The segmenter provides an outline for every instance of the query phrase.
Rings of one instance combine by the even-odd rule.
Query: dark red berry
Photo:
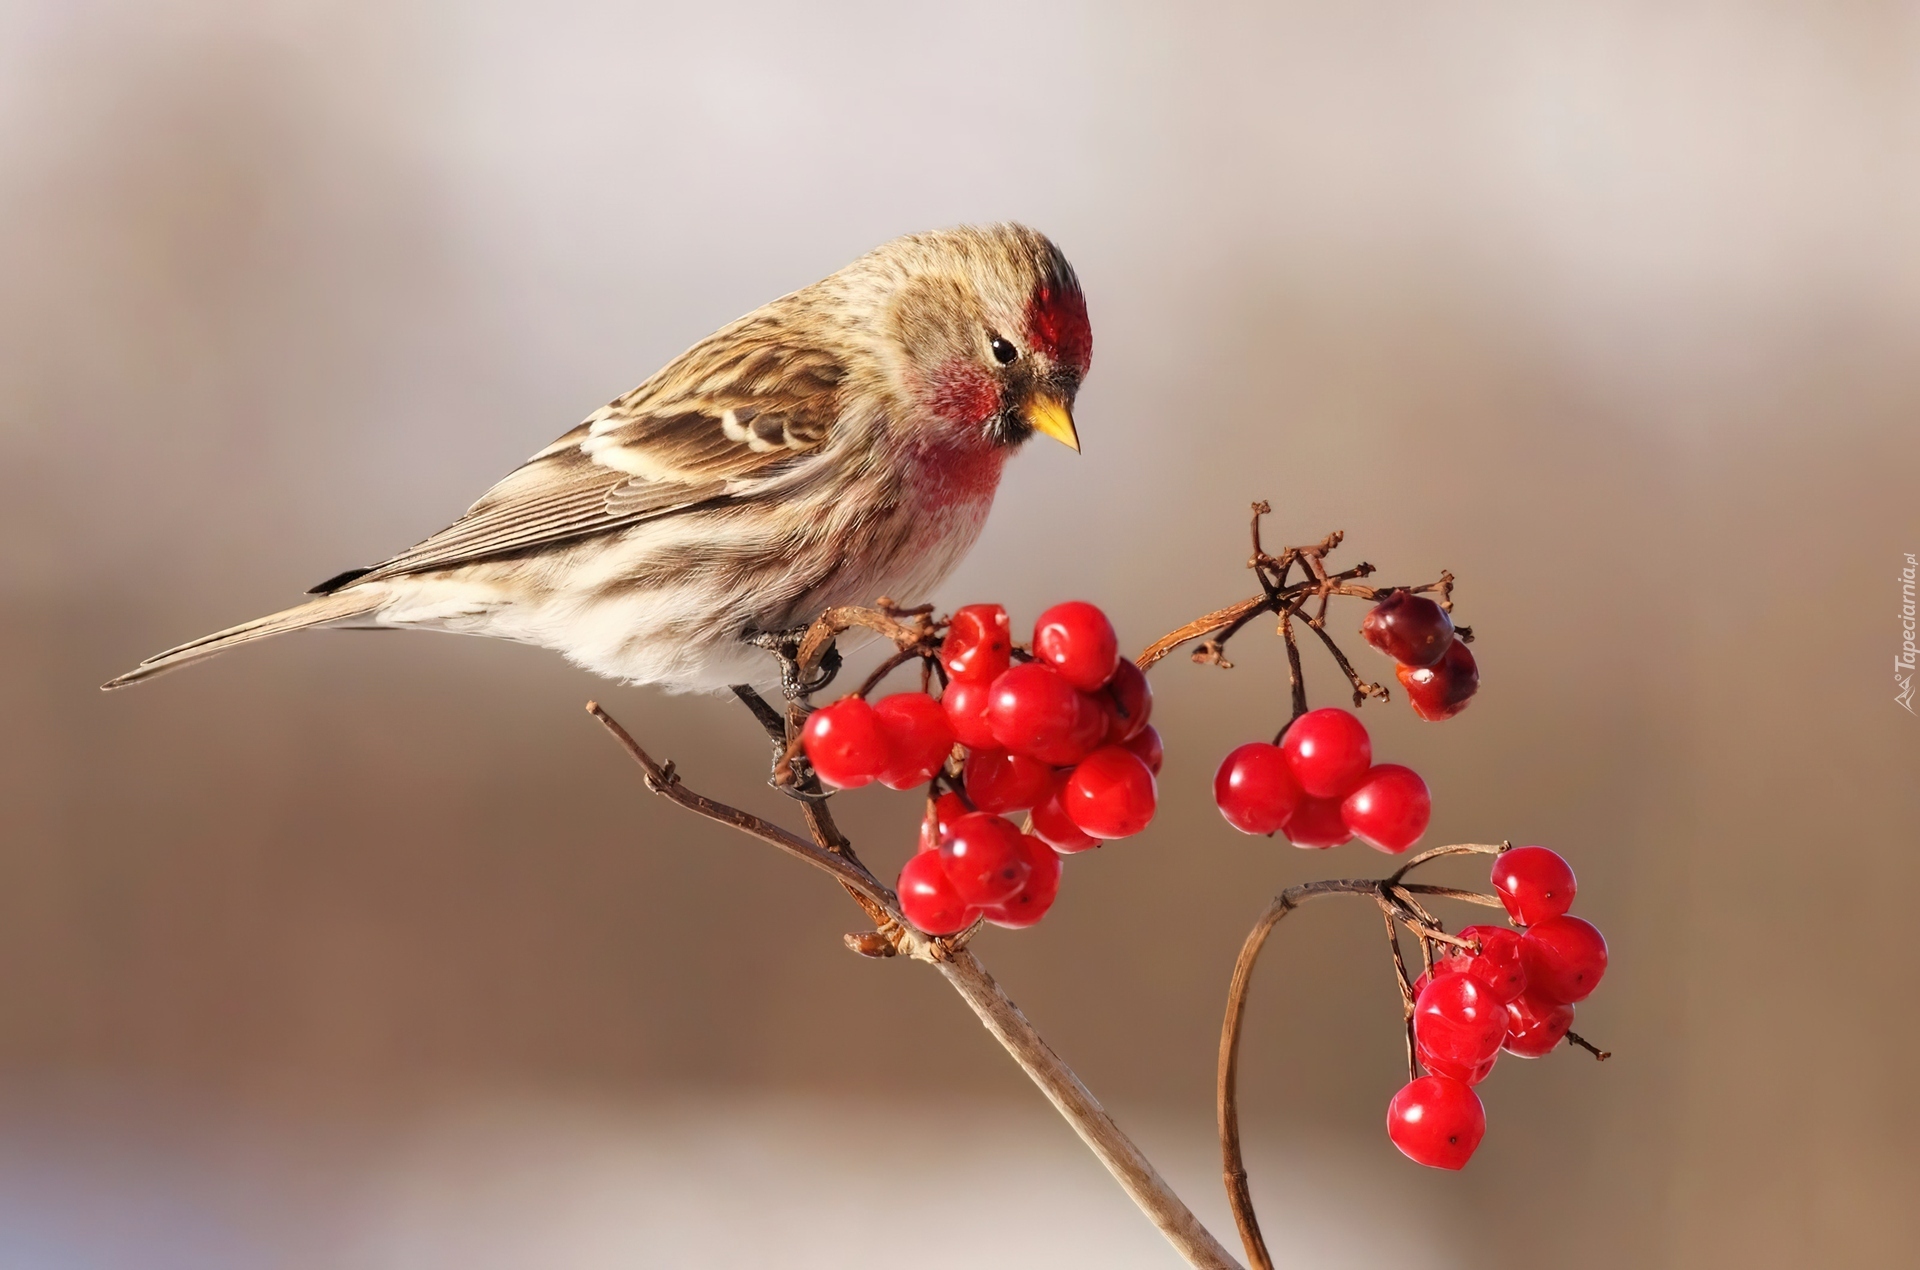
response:
[[[892,758],[879,777],[882,784],[894,789],[912,788],[926,783],[944,764],[952,749],[954,740],[951,726],[942,705],[924,692],[892,694],[873,704],[873,709],[880,721]]]
[[[955,894],[965,903],[982,906],[1001,903],[1018,893],[1031,872],[1019,830],[1005,818],[978,811],[958,819],[938,851]]]
[[[1478,1064],[1466,1064],[1428,1053],[1424,1048],[1416,1044],[1416,1055],[1422,1067],[1430,1074],[1450,1077],[1470,1086],[1478,1085],[1491,1073],[1497,1060],[1497,1055]]]
[[[1149,724],[1140,733],[1123,743],[1124,747],[1141,759],[1157,777],[1162,771],[1164,752],[1159,732]]]
[[[1342,814],[1349,829],[1369,845],[1388,853],[1402,853],[1425,832],[1431,816],[1431,798],[1425,781],[1410,768],[1394,764],[1373,765],[1358,786],[1342,801]]]
[[[1351,712],[1337,708],[1323,708],[1307,712],[1292,723],[1281,744],[1303,793],[1318,798],[1344,798],[1362,779],[1372,765],[1371,742],[1365,727]]]
[[[1475,659],[1463,642],[1456,640],[1449,644],[1439,663],[1429,667],[1397,666],[1395,675],[1406,689],[1414,711],[1421,719],[1438,721],[1453,717],[1465,708],[1478,688],[1479,676]]]
[[[890,766],[892,757],[883,724],[871,705],[859,697],[848,697],[812,712],[803,728],[803,747],[809,761],[821,779],[840,788],[858,788],[871,782]]]
[[[923,852],[937,849],[940,844],[951,831],[951,826],[962,816],[968,814],[971,810],[957,793],[947,792],[929,801],[922,823],[918,849]]]
[[[1012,644],[1009,618],[1004,608],[996,604],[973,604],[964,606],[953,613],[939,658],[951,679],[989,682],[1009,667]]]
[[[1454,628],[1448,613],[1431,599],[1405,591],[1395,591],[1375,605],[1363,620],[1361,632],[1367,643],[1403,665],[1418,667],[1430,666],[1440,659],[1453,640]]]
[[[1061,802],[1071,820],[1091,837],[1106,839],[1124,838],[1140,832],[1151,822],[1157,802],[1156,780],[1144,762],[1123,746],[1106,746],[1095,751],[1077,765],[1062,791]]]
[[[1447,1076],[1429,1075],[1412,1081],[1398,1092],[1391,1101],[1386,1122],[1391,1140],[1409,1159],[1426,1166],[1454,1170],[1463,1168],[1479,1145],[1485,1130],[1484,1108],[1475,1092],[1464,1082]]]
[[[1570,1028],[1575,1016],[1574,1005],[1554,1001],[1530,991],[1524,993],[1508,1004],[1509,1032],[1503,1047],[1507,1052],[1526,1058],[1537,1058],[1551,1052],[1562,1040]]]
[[[1083,695],[1049,666],[1034,661],[1013,666],[997,678],[991,686],[987,718],[998,747],[1039,758],[1073,748],[1083,735]],[[1104,734],[1104,716],[1099,727]]]
[[[1023,835],[1021,840],[1025,857],[1030,867],[1027,881],[1013,897],[996,906],[987,907],[983,912],[988,921],[1003,927],[1018,929],[1034,925],[1047,913],[1057,896],[1062,872],[1062,858],[1043,841],[1030,835]]]
[[[992,695],[989,683],[973,680],[953,680],[943,690],[942,703],[956,740],[969,748],[998,748],[987,715],[987,709]]]
[[[1434,966],[1434,974],[1469,973],[1492,987],[1502,1002],[1512,1001],[1526,989],[1527,981],[1521,950],[1521,933],[1508,928],[1488,925],[1473,925],[1459,931],[1460,938],[1479,941],[1481,951],[1477,954],[1462,951],[1449,954],[1436,960]]]
[[[1528,927],[1522,938],[1522,954],[1530,992],[1554,1001],[1573,1003],[1585,999],[1600,983],[1608,964],[1608,950],[1603,936],[1591,923],[1570,915],[1550,917]]]
[[[1522,846],[1501,853],[1495,857],[1491,871],[1492,884],[1513,920],[1523,925],[1530,925],[1567,912],[1573,903],[1577,888],[1575,875],[1567,861],[1557,853],[1541,846]]]
[[[1509,1018],[1505,1003],[1491,985],[1468,973],[1441,973],[1432,978],[1418,993],[1413,1020],[1416,1045],[1435,1057],[1471,1068],[1480,1065],[1497,1054],[1508,1030]]]
[[[1117,637],[1109,620],[1097,606],[1081,601],[1070,601],[1053,606],[1040,616],[1034,629],[1032,651],[1037,661],[1052,666],[1069,683],[1082,691],[1091,692],[1103,687],[1115,672],[1119,659]]]
[[[900,874],[897,888],[902,912],[913,925],[930,935],[948,935],[963,930],[979,916],[979,909],[962,901],[947,874],[942,853],[936,851],[917,853],[908,859]]]
[[[1298,808],[1302,794],[1286,756],[1279,746],[1252,741],[1229,752],[1217,771],[1214,782],[1214,798],[1222,816],[1234,827],[1247,834],[1271,834],[1282,828]]]
[[[1072,730],[1060,744],[1035,751],[1035,756],[1056,766],[1072,766],[1104,743],[1111,717],[1107,704],[1096,694],[1079,693],[1076,718]]]
[[[1316,798],[1303,795],[1298,806],[1281,831],[1294,846],[1310,849],[1321,849],[1339,846],[1350,840],[1353,834],[1344,821],[1341,800],[1331,798]]]
[[[1109,713],[1109,727],[1106,737],[1107,743],[1123,743],[1137,735],[1146,727],[1151,716],[1152,692],[1146,673],[1131,661],[1122,657],[1112,677],[1099,694]]]
[[[963,779],[968,797],[979,811],[1002,813],[1028,810],[1049,797],[1054,785],[1054,771],[1049,765],[1027,756],[997,749],[977,749],[968,752],[963,769]]]
[[[1032,832],[1056,851],[1066,854],[1076,853],[1099,846],[1100,841],[1080,829],[1066,812],[1062,800],[1065,785],[1071,776],[1071,772],[1062,772],[1055,778],[1051,794],[1032,809]]]

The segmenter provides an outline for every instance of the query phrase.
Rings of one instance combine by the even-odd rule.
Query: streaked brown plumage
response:
[[[987,516],[1005,457],[1037,428],[1078,448],[1069,411],[1091,356],[1084,302],[1070,265],[1042,234],[1004,224],[907,236],[724,327],[529,459],[444,530],[370,569],[348,571],[315,588],[316,600],[168,650],[104,686],[116,688],[266,636],[314,626],[347,624],[416,627],[513,639],[556,649],[586,668],[618,679],[696,689],[759,678],[767,659],[740,642],[745,633],[792,628],[831,604],[922,597],[971,546]]]

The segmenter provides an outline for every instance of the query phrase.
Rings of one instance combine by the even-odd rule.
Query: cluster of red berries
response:
[[[925,692],[894,694],[870,705],[858,696],[844,698],[809,715],[802,737],[807,757],[821,779],[842,789],[878,782],[900,790],[925,784],[945,767],[956,743],[964,750],[959,782],[965,796],[950,792],[931,800],[920,853],[908,861],[898,884],[903,913],[927,934],[954,934],[982,916],[1007,927],[1029,926],[1043,916],[1058,890],[1059,855],[1082,851],[1142,831],[1154,816],[1162,754],[1158,733],[1148,724],[1152,693],[1142,670],[1121,655],[1113,625],[1096,605],[1075,601],[1057,605],[1040,615],[1029,650],[1016,649],[1004,607],[972,604],[954,612],[938,656],[947,681],[938,701]],[[1023,834],[1003,814],[1030,811],[1033,834]]]
[[[1293,722],[1278,745],[1252,741],[1229,753],[1215,775],[1214,790],[1217,807],[1230,824],[1249,835],[1282,832],[1296,847],[1320,849],[1341,845],[1356,836],[1385,853],[1402,853],[1424,833],[1431,816],[1431,797],[1425,781],[1412,769],[1398,764],[1373,764],[1371,738],[1357,717],[1344,709],[1324,708],[1308,712]]]
[[[1450,718],[1465,708],[1480,684],[1477,665],[1463,638],[1457,638],[1450,616],[1437,602],[1408,591],[1392,591],[1369,611],[1360,630],[1367,643],[1396,661],[1396,676],[1407,692],[1414,712],[1428,722]]]
[[[1387,1119],[1389,1137],[1406,1156],[1423,1165],[1457,1170],[1466,1164],[1485,1133],[1485,1110],[1472,1087],[1488,1076],[1501,1050],[1526,1058],[1541,1057],[1561,1042],[1572,1025],[1575,1003],[1586,998],[1603,978],[1608,958],[1606,942],[1596,927],[1568,913],[1577,889],[1573,872],[1562,856],[1542,846],[1525,846],[1500,853],[1492,869],[1493,886],[1518,930],[1482,925],[1463,928],[1459,937],[1476,942],[1478,952],[1461,951],[1439,959],[1416,981],[1413,1026],[1416,1058],[1427,1073],[1406,1085],[1391,1099]]]

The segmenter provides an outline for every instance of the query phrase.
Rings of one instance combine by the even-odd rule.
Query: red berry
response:
[[[1427,785],[1412,769],[1397,764],[1381,764],[1371,768],[1356,788],[1342,802],[1343,819],[1354,834],[1375,848],[1388,853],[1402,853],[1424,833],[1430,820],[1431,800]]]
[[[1055,762],[1051,755],[1072,750],[1085,736],[1082,694],[1050,667],[1034,661],[1014,666],[997,678],[991,686],[987,718],[997,745],[1006,749]],[[1106,725],[1102,714],[1099,726],[1102,735]]]
[[[962,816],[968,814],[971,810],[957,793],[947,792],[929,801],[922,823],[918,848],[921,852],[936,850],[942,841],[950,834],[952,825]]]
[[[1307,712],[1292,723],[1280,744],[1304,793],[1317,798],[1342,798],[1356,787],[1372,765],[1371,741],[1364,726],[1351,712],[1337,708],[1323,708]]]
[[[1071,772],[1062,772],[1055,778],[1051,794],[1032,809],[1032,832],[1058,852],[1068,855],[1100,846],[1100,840],[1088,835],[1075,824],[1065,811],[1062,796]]]
[[[891,754],[884,726],[871,705],[857,697],[846,697],[810,714],[803,729],[803,748],[816,773],[825,781],[840,788],[857,788],[868,784],[890,766]]]
[[[1478,1085],[1491,1073],[1497,1060],[1497,1055],[1478,1064],[1466,1064],[1431,1054],[1416,1043],[1416,1055],[1422,1067],[1429,1073],[1433,1075],[1450,1077],[1470,1086]]]
[[[1434,963],[1434,974],[1469,973],[1491,986],[1502,1002],[1512,1001],[1526,989],[1527,981],[1522,955],[1520,933],[1505,927],[1475,925],[1461,929],[1460,938],[1479,941],[1481,950],[1478,954],[1459,952],[1442,957]]]
[[[1522,938],[1522,956],[1527,975],[1529,991],[1550,1000],[1568,1003],[1582,1001],[1598,986],[1608,965],[1608,951],[1604,938],[1596,927],[1580,918],[1568,915],[1550,917],[1527,928]]]
[[[956,740],[969,748],[998,748],[986,713],[992,694],[989,684],[974,680],[954,680],[947,685],[942,694],[942,703]]]
[[[1575,1015],[1574,1005],[1553,1001],[1533,992],[1525,992],[1507,1005],[1509,1016],[1509,1035],[1502,1048],[1508,1052],[1524,1058],[1537,1058],[1545,1055],[1557,1046],[1570,1028]]]
[[[1492,884],[1513,920],[1523,925],[1530,925],[1567,912],[1573,903],[1577,888],[1575,875],[1567,861],[1555,852],[1540,846],[1522,846],[1501,853],[1495,857],[1491,871]]]
[[[907,789],[926,783],[943,766],[953,747],[952,728],[941,705],[926,693],[912,692],[890,695],[875,703],[873,709],[880,722],[890,750],[891,761],[879,776],[881,783],[893,789]]]
[[[1462,1081],[1446,1076],[1430,1075],[1414,1080],[1399,1091],[1390,1102],[1387,1123],[1390,1139],[1410,1159],[1425,1166],[1455,1170],[1463,1168],[1478,1146],[1485,1132],[1485,1111],[1477,1095]]]
[[[1279,746],[1252,741],[1227,754],[1214,778],[1214,797],[1222,816],[1235,828],[1247,834],[1270,834],[1278,831],[1297,810],[1302,795],[1287,758]]]
[[[1151,822],[1157,802],[1156,779],[1143,761],[1122,746],[1107,746],[1096,750],[1076,766],[1062,791],[1061,802],[1071,820],[1090,836],[1102,839],[1124,838],[1139,832]]]
[[[1141,759],[1157,777],[1162,770],[1164,755],[1164,751],[1160,735],[1154,727],[1148,725],[1140,733],[1123,743],[1124,747]]]
[[[1026,883],[1012,898],[983,910],[988,921],[1003,927],[1018,929],[1034,925],[1047,913],[1057,896],[1062,870],[1061,857],[1043,841],[1030,835],[1022,835],[1021,842],[1030,870]]]
[[[968,797],[979,811],[998,813],[1028,810],[1049,797],[1054,785],[1054,771],[1049,765],[1027,756],[997,749],[979,749],[968,752],[963,769],[963,779]]]
[[[1046,610],[1036,622],[1031,649],[1038,662],[1052,666],[1069,683],[1082,691],[1091,692],[1101,688],[1115,673],[1119,659],[1117,637],[1107,616],[1093,604],[1071,600]]]
[[[996,604],[973,604],[961,607],[953,613],[940,653],[940,660],[952,679],[989,682],[1009,667],[1012,644],[1009,618],[1004,608]]]
[[[1478,688],[1479,676],[1475,659],[1463,642],[1456,640],[1449,644],[1439,662],[1429,667],[1397,666],[1395,675],[1406,689],[1415,713],[1424,720],[1438,721],[1453,717],[1464,709]]]
[[[1321,849],[1339,846],[1350,840],[1353,832],[1345,824],[1340,800],[1331,798],[1316,798],[1303,795],[1299,805],[1282,829],[1289,842],[1300,848]]]
[[[1098,694],[1108,709],[1109,727],[1106,737],[1107,743],[1122,743],[1138,735],[1147,725],[1151,715],[1152,693],[1146,674],[1132,661],[1122,658],[1109,682]]]
[[[1363,621],[1361,632],[1367,643],[1403,665],[1418,667],[1431,666],[1441,658],[1453,640],[1453,624],[1447,612],[1431,599],[1405,591],[1395,591],[1376,604]]]
[[[1009,821],[982,811],[958,818],[937,853],[945,861],[946,873],[955,894],[965,903],[982,906],[1002,903],[1017,893],[1027,882],[1031,870],[1018,829]]]
[[[1444,973],[1432,978],[1418,993],[1413,1020],[1416,1045],[1437,1058],[1469,1067],[1477,1066],[1497,1054],[1507,1034],[1510,1019],[1504,1002],[1492,986],[1470,973]]]
[[[910,857],[901,871],[897,887],[902,912],[913,925],[930,935],[949,935],[964,929],[977,918],[979,909],[962,901],[947,875],[943,857],[938,851],[918,853]]]

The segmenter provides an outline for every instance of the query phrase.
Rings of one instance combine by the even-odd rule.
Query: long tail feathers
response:
[[[138,666],[102,685],[102,691],[117,689],[218,654],[240,645],[283,633],[337,622],[364,615],[381,607],[384,596],[349,592],[330,595],[193,640],[142,661]]]

